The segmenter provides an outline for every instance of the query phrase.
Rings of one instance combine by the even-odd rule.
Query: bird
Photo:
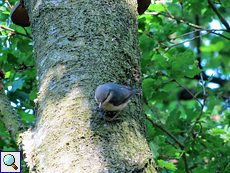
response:
[[[116,120],[120,120],[120,118],[116,118],[121,111],[125,108],[130,101],[130,99],[136,95],[136,94],[140,94],[140,92],[138,89],[130,87],[125,85],[119,84],[109,83],[107,83],[100,85],[96,88],[95,95],[95,99],[98,104],[100,109],[101,107],[109,111],[118,111],[116,115],[112,118],[106,118],[106,120],[111,121]]]

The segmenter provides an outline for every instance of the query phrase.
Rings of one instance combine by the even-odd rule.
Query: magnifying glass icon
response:
[[[8,166],[12,166],[16,171],[18,168],[14,163],[15,163],[15,159],[13,155],[9,154],[8,154],[4,156],[3,160],[4,164]]]

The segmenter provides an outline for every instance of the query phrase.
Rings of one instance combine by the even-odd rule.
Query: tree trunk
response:
[[[140,58],[138,41],[137,22],[136,0],[119,0],[115,1],[109,0],[97,0],[93,1],[85,0],[45,1],[25,0],[24,2],[29,14],[34,43],[34,56],[37,66],[38,92],[36,115],[37,118],[36,127],[33,131],[25,133],[23,137],[23,148],[26,159],[31,171],[40,172],[77,172],[81,173],[112,172],[155,172],[153,165],[152,156],[149,150],[146,129],[146,121],[143,108],[142,99],[140,96],[136,96],[120,114],[121,121],[108,122],[104,119],[110,112],[98,108],[94,98],[95,90],[98,85],[110,82],[128,85],[140,89],[141,85],[135,73],[140,73]]]

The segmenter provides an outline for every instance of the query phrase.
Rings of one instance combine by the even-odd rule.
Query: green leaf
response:
[[[187,69],[184,73],[183,71],[182,75],[185,76],[192,78],[196,75],[202,72],[202,70],[197,67],[192,68],[194,69]]]
[[[149,129],[148,130],[148,134],[149,138],[154,137],[155,133],[155,128],[151,128]]]
[[[211,44],[208,46],[202,46],[200,49],[205,52],[209,52],[218,51],[222,50],[224,47],[225,46],[223,41],[220,41],[215,44]]]
[[[168,92],[173,90],[177,88],[178,84],[174,82],[168,82],[170,83],[166,83],[163,88],[164,91]]]
[[[217,136],[222,135],[226,134],[226,131],[224,129],[213,128],[212,131],[213,136],[214,135],[219,135]]]
[[[206,17],[202,19],[202,22],[212,22],[213,10],[212,11],[209,7],[208,10],[207,8],[203,15]]]
[[[30,94],[30,100],[35,101],[33,100],[37,98],[37,89],[35,87],[32,92]]]
[[[175,109],[170,113],[170,114],[168,118],[167,119],[166,124],[171,125],[169,126],[174,126],[180,122],[178,121],[180,117],[181,113],[181,112]]]
[[[192,107],[191,109],[187,109],[186,112],[186,116],[187,116],[186,120],[188,124],[191,124],[191,121],[195,119],[197,119],[195,118],[199,115],[200,111],[198,110],[194,110]]]
[[[32,45],[29,45],[29,40],[21,40],[21,41],[17,43],[17,46],[19,50],[23,53],[26,53],[26,55],[29,51],[30,53],[32,49]]]
[[[7,59],[10,64],[17,64],[17,59],[12,53],[8,53],[7,55]]]
[[[11,71],[7,71],[5,77],[5,78],[9,78],[11,74]]]
[[[174,149],[176,148],[170,145],[166,145],[164,148],[163,152],[165,156],[169,157],[172,156],[170,157],[175,157],[175,154],[178,153],[182,153],[183,151],[179,149]]]
[[[17,151],[15,148],[9,147],[4,146],[2,151]]]
[[[149,143],[150,149],[153,156],[153,158],[155,158],[159,156],[158,150],[162,147],[159,147],[162,145],[165,139],[164,138],[160,136],[156,136],[153,141],[152,139]]]
[[[143,80],[142,85],[144,96],[144,97],[151,96],[151,94],[156,86],[155,83],[155,79],[149,78],[147,78]]]
[[[4,6],[0,6],[0,11],[7,11],[7,8]]]
[[[149,10],[160,11],[165,11],[165,9],[160,3],[158,4],[152,4],[149,6]]]
[[[152,98],[155,100],[163,100],[168,99],[166,98],[170,95],[166,92],[164,91],[155,91],[154,93],[153,91]]]
[[[161,55],[157,55],[155,56],[154,57],[154,58],[158,64],[159,63],[162,67],[166,68],[169,67],[168,63],[168,59]]]
[[[166,163],[165,161],[161,160],[157,160],[157,165],[159,166],[163,166],[168,170],[174,171],[177,170],[176,166],[172,163]]]
[[[35,121],[35,117],[32,115],[23,111],[18,111],[19,114],[21,118],[24,122],[28,122],[27,121],[31,123],[33,123]]]
[[[23,80],[21,79],[17,79],[19,80],[15,80],[12,85],[12,90],[10,91],[15,92],[18,88],[22,87],[23,83]]]
[[[20,100],[21,103],[25,102],[29,100],[29,94],[25,93],[26,92],[16,90],[15,92],[10,92],[6,95],[9,97],[10,101],[14,102],[15,103],[19,102],[16,100]]]

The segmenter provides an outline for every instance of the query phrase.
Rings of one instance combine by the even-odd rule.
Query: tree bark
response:
[[[31,131],[24,134],[23,139],[23,148],[27,163],[31,171],[40,172],[85,172],[89,173],[104,172],[155,172],[152,157],[148,145],[146,129],[146,120],[144,114],[143,104],[141,96],[136,96],[120,114],[121,121],[108,122],[104,119],[110,112],[98,108],[94,98],[95,90],[98,85],[109,82],[128,85],[137,88],[141,89],[141,83],[135,78],[134,71],[140,73],[140,58],[138,41],[137,22],[137,4],[136,0],[121,0],[115,1],[109,0],[103,1],[99,0],[91,1],[87,0],[45,1],[25,0],[24,2],[29,14],[34,44],[34,56],[37,66],[38,92],[36,115],[36,128]]]

